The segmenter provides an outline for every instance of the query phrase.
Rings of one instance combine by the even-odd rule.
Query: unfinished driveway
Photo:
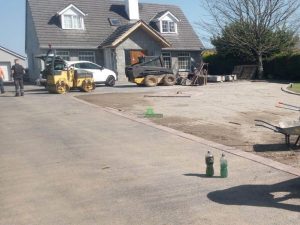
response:
[[[298,177],[286,173],[227,153],[229,164],[229,178],[220,180],[218,170],[221,151],[198,142],[192,141],[134,121],[108,113],[96,107],[78,102],[69,95],[49,95],[42,92],[26,92],[25,98],[0,97],[1,138],[0,159],[0,225],[35,224],[84,224],[88,225],[99,224],[126,224],[131,225],[156,224],[226,224],[231,225],[240,224],[299,224],[300,201],[299,197],[300,181]],[[204,157],[208,150],[212,151],[216,158],[215,162],[216,176],[208,179],[203,175],[205,170]]]
[[[281,87],[286,84],[240,81],[233,83],[227,83],[209,84],[208,86],[196,87],[176,87],[165,89],[160,89],[146,88],[142,89],[131,87],[131,93],[118,93],[88,96],[81,96],[80,98],[98,105],[120,109],[137,116],[145,113],[148,107],[153,108],[154,112],[163,114],[163,118],[153,119],[155,123],[163,125],[219,143],[241,149],[248,152],[252,152],[296,167],[300,167],[300,154],[299,149],[289,150],[285,144],[284,135],[276,133],[259,127],[255,127],[254,119],[259,119],[264,120],[276,125],[281,121],[286,120],[298,120],[300,116],[299,111],[294,111],[276,107],[279,101],[295,105],[300,106],[300,96],[292,95],[281,91]],[[163,97],[164,96],[176,95],[178,91],[185,95],[190,95],[190,98]],[[145,95],[152,95],[154,94],[162,97],[145,97]],[[292,137],[292,142],[295,142],[296,137]],[[143,89],[144,93],[139,92]]]

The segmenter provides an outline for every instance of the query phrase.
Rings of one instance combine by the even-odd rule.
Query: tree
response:
[[[256,60],[258,67],[258,75],[261,79],[263,75],[263,58],[273,54],[284,49],[288,49],[295,45],[297,38],[296,32],[298,28],[299,23],[296,17],[300,6],[300,0],[205,0],[207,8],[213,19],[212,23],[204,23],[213,34],[212,43],[221,46],[230,48],[229,52],[243,55]]]

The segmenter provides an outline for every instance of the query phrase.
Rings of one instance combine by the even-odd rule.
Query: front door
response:
[[[146,55],[146,50],[130,50],[130,61],[131,65],[135,64],[139,62],[139,57],[142,57]]]

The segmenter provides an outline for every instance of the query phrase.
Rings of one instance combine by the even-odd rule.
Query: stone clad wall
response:
[[[128,50],[145,50],[147,51],[147,55],[152,56],[159,56],[161,53],[161,46],[156,41],[149,37],[149,35],[145,32],[140,29],[135,32],[121,44],[116,48],[116,71],[118,75],[118,80],[123,81],[127,80],[125,73],[126,62],[125,59],[125,51]]]

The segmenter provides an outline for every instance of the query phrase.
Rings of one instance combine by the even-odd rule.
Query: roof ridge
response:
[[[173,6],[179,8],[181,7],[175,4],[173,4],[163,3],[165,4],[157,3],[151,3],[139,2],[139,5],[152,5],[167,6]],[[112,3],[116,4],[116,3],[120,5],[124,5],[126,4],[122,1],[114,0],[112,0],[107,2]]]
[[[1,46],[0,45],[0,49],[7,52],[8,53],[9,53],[17,57],[21,58],[25,60],[26,58],[27,57],[20,55],[22,54],[16,53],[16,52],[9,49],[5,47]]]
[[[167,6],[171,6],[175,7],[180,8],[180,6],[173,4],[169,4],[163,3],[165,4],[155,3],[139,3],[139,5],[152,5]]]

